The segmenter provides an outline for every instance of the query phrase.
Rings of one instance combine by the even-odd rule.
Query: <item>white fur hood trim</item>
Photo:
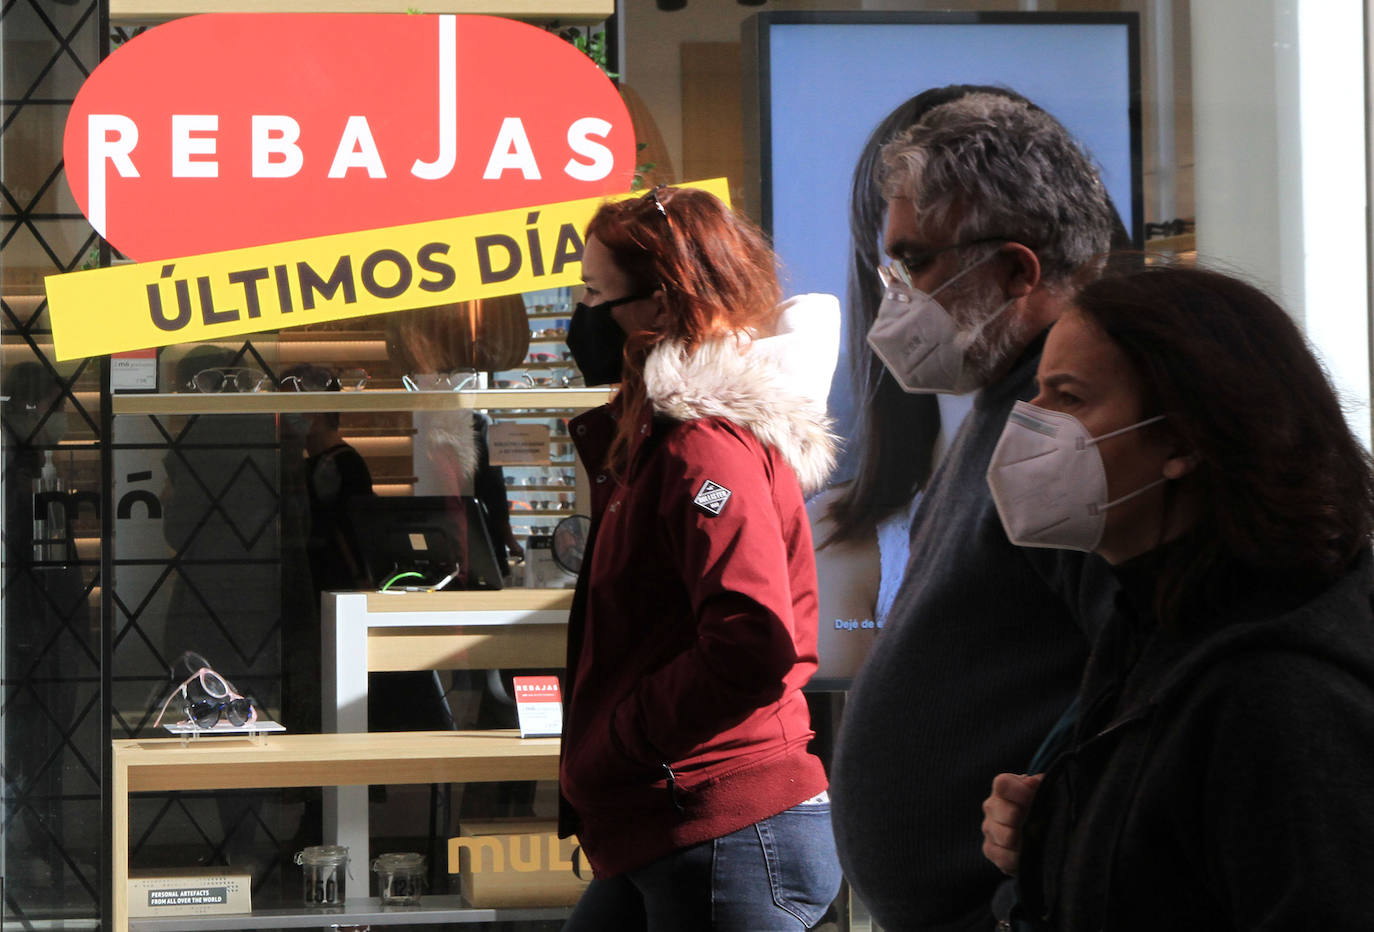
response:
[[[717,416],[750,430],[762,442],[778,451],[795,471],[806,495],[822,488],[834,464],[836,441],[824,408],[837,357],[840,322],[839,301],[832,295],[808,294],[784,301],[776,334],[751,341],[726,339],[702,345],[689,357],[678,342],[658,345],[647,359],[643,378],[656,413],[680,421]]]

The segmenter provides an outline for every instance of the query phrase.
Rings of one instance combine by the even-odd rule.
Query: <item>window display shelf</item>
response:
[[[1159,254],[1196,253],[1196,233],[1186,233],[1173,236],[1158,237],[1147,240],[1145,246],[1146,253],[1150,255]]]
[[[565,621],[572,604],[572,591],[557,589],[513,589],[486,591],[453,591],[414,593],[369,592],[360,594],[365,600],[361,605],[355,604],[359,594],[338,594],[333,598],[347,600],[351,613],[361,609],[367,614],[386,613],[442,613],[465,612],[465,624],[546,624]],[[372,621],[372,626],[399,624],[454,624],[457,618],[413,622],[389,620],[384,622]],[[507,613],[489,618],[469,613]],[[532,614],[540,612],[562,613],[548,616]],[[333,603],[325,603],[328,609]]]
[[[484,14],[538,22],[557,21],[561,23],[599,23],[614,13],[614,0],[426,0],[420,5],[414,0],[109,0],[109,18],[113,25],[150,25],[193,14],[238,12],[251,13],[404,13],[419,6],[427,13]]]
[[[338,737],[377,738],[386,734],[368,734],[369,672],[471,669],[527,669],[563,667],[566,655],[567,623],[574,593],[568,589],[511,589],[491,591],[453,591],[426,593],[330,592],[322,597],[322,707],[324,728]],[[369,851],[368,791],[356,783],[326,790],[324,813],[325,837],[358,852]],[[557,775],[557,738],[554,742],[552,774]],[[383,777],[371,782],[389,783],[398,781]]]
[[[535,360],[527,359],[521,363],[521,368],[550,369],[572,369],[575,365],[571,359],[560,359],[549,360]],[[508,371],[520,371],[518,370],[505,370]]]
[[[288,915],[309,918],[315,927],[333,924],[339,914],[305,909],[290,913],[272,912],[260,923],[239,917],[177,917],[177,925],[131,923],[128,914],[128,871],[130,795],[143,792],[317,786],[332,787],[382,784],[468,782],[552,779],[557,774],[559,738],[523,738],[511,730],[279,735],[255,738],[123,739],[113,741],[112,762],[113,929],[118,932],[133,928],[256,928],[309,927],[312,923],[287,922]],[[425,908],[389,911],[388,915],[404,915],[410,924],[451,921],[436,898],[433,918],[425,916]],[[491,910],[477,910],[466,922],[488,921]],[[236,919],[233,925],[200,925],[226,918]]]
[[[554,921],[564,919],[571,913],[571,907],[524,907],[478,908],[465,907],[460,896],[425,896],[417,907],[381,906],[378,898],[350,898],[344,907],[330,910],[291,908],[256,909],[250,914],[166,917],[159,919],[131,919],[128,928],[134,932],[189,932],[193,930],[241,930],[291,928],[352,927],[430,924],[466,924],[527,921]]]
[[[115,415],[143,414],[158,415],[225,414],[296,412],[375,412],[510,408],[564,410],[596,407],[608,401],[615,390],[606,388],[534,388],[511,390],[494,389],[451,391],[366,390],[351,392],[288,392],[140,394],[116,394],[111,401]]]

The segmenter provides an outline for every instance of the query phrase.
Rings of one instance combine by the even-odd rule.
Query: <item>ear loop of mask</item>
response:
[[[959,331],[960,342],[966,347],[974,344],[982,333],[991,323],[997,319],[1015,302],[1015,298],[1010,298],[992,314],[986,317],[970,330],[966,331]],[[962,269],[927,295],[933,299],[937,293],[945,289],[983,264],[997,256],[1000,251],[999,247]],[[949,314],[948,308],[944,313]]]
[[[1090,439],[1085,441],[1080,436],[1076,443],[1076,448],[1080,451],[1085,450],[1088,445],[1097,445],[1102,441],[1130,431],[1142,428],[1151,424],[1165,419],[1166,415],[1158,415]],[[1139,488],[1116,499],[1100,505],[1089,503],[1089,514],[1096,515],[1136,497],[1168,481],[1168,477],[1161,477]]]
[[[929,293],[928,296],[933,297],[976,269],[996,256],[1001,251],[999,247],[960,270]]]

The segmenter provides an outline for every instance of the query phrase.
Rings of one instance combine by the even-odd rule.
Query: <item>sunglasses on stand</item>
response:
[[[172,691],[164,702],[153,724],[154,729],[159,726],[173,700],[180,698],[183,702],[183,724],[192,724],[201,729],[213,728],[223,718],[236,727],[250,724],[257,720],[257,714],[251,700],[238,693],[224,677],[207,666],[202,666]]]

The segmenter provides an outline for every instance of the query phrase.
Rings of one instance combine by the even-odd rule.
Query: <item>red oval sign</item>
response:
[[[208,14],[180,19],[149,30],[113,52],[82,86],[71,110],[64,138],[65,173],[79,207],[111,244],[130,259],[145,261],[562,201],[629,190],[636,148],[630,119],[616,89],[592,61],[566,41],[528,24],[487,16],[300,14]]]

